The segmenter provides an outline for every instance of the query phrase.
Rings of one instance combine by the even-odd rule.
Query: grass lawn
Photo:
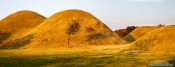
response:
[[[115,66],[122,67],[128,67],[126,66],[135,67],[143,67],[150,66],[150,62],[145,61],[148,60],[146,59],[142,59],[142,57],[146,58],[148,58],[149,57],[145,57],[146,55],[143,56],[143,54],[141,55],[136,54],[138,53],[134,53],[126,49],[127,46],[101,46],[93,47],[93,45],[90,49],[78,48],[71,48],[69,49],[65,48],[57,49],[59,48],[51,49],[22,49],[4,50],[0,50],[0,67],[39,67],[78,67],[117,67]],[[159,60],[161,58],[156,58],[156,60]],[[166,58],[162,57],[161,60]],[[139,57],[140,55],[141,57]],[[153,60],[152,58],[151,60]]]

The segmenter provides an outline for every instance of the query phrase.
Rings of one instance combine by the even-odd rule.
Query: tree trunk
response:
[[[70,47],[70,35],[69,33],[68,40],[68,47]]]

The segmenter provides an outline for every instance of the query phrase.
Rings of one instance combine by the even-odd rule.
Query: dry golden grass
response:
[[[127,66],[129,65],[133,67],[144,65],[141,60],[140,62],[136,57],[127,55],[117,55],[121,52],[128,49],[130,45],[102,45],[100,46],[89,46],[89,48],[88,49],[78,48],[67,48],[43,49],[39,48],[35,49],[18,49],[4,50],[0,50],[0,66],[20,66],[35,67],[39,66],[52,67],[62,67],[66,66],[71,67],[69,66],[79,67],[77,66],[86,67],[94,67],[101,66],[99,67],[105,66],[103,67],[120,66]]]
[[[8,33],[9,35],[10,36],[6,36],[2,37],[4,35],[1,35],[0,34],[1,38],[1,45],[8,42],[20,37],[21,36],[25,34],[27,32],[31,30],[41,23],[41,22],[45,20],[46,18],[36,13],[31,11],[23,10],[24,11],[20,11],[12,14],[8,16],[0,21],[0,33]],[[8,34],[3,34],[6,35]]]
[[[169,25],[171,26],[167,26],[155,29],[152,31],[146,34],[142,37],[135,41],[134,43],[136,46],[136,48],[143,49],[143,50],[156,51],[154,52],[160,51],[173,52],[175,51],[174,47],[175,49],[175,26],[173,25]]]
[[[58,48],[38,48],[22,49],[12,49],[4,50],[0,50],[0,55],[1,53],[0,57],[4,57],[17,56],[24,56],[31,55],[35,56],[40,55],[47,55],[62,54],[74,54],[78,53],[76,54],[89,55],[97,55],[106,54],[106,55],[110,54],[114,54],[114,53],[116,54],[124,50],[126,50],[130,48],[130,47],[129,43],[128,45],[109,45],[93,46],[88,46],[88,48],[86,47],[82,48],[84,47],[65,48],[67,47],[62,48],[64,47]]]
[[[108,45],[92,46],[86,47],[84,48],[80,47],[68,48],[53,48],[51,49],[47,48],[43,48],[19,49],[1,50],[0,51],[0,66],[10,67],[12,66],[16,66],[35,67],[41,66],[48,67],[64,67],[64,66],[68,67],[72,66],[77,67],[117,67],[147,67],[155,61],[161,61],[163,60],[169,62],[166,60],[173,59],[174,56],[173,56],[175,53],[171,53],[167,54],[163,53],[141,53],[131,50],[130,51],[131,44],[126,44],[128,45]],[[172,57],[170,57],[171,55]]]
[[[41,24],[33,30],[25,35],[34,34],[34,38],[32,39],[30,44],[27,45],[23,48],[31,48],[46,47],[46,48],[50,47],[54,48],[53,47],[57,48],[58,47],[74,47],[78,46],[95,45],[105,45],[110,44],[112,45],[117,44],[121,44],[125,43],[124,41],[104,24],[99,20],[89,13],[84,11],[78,10],[64,10],[66,11],[59,12],[55,14],[49,18],[43,23]],[[69,34],[69,27],[71,31],[72,29],[72,33]],[[71,24],[75,24],[75,26],[72,26],[71,28]],[[68,43],[68,39],[69,41],[69,46]]]

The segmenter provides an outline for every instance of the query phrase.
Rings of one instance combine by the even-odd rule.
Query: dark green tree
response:
[[[68,47],[70,47],[70,41],[71,35],[75,35],[79,30],[80,28],[80,24],[76,21],[72,21],[74,22],[69,22],[68,25],[67,32],[66,32],[68,36]]]

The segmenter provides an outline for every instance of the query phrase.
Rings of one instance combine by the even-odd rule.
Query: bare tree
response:
[[[68,25],[67,32],[66,32],[68,36],[68,47],[70,47],[70,41],[71,35],[75,35],[79,30],[80,28],[80,24],[76,21],[72,21],[74,22],[69,22]]]

